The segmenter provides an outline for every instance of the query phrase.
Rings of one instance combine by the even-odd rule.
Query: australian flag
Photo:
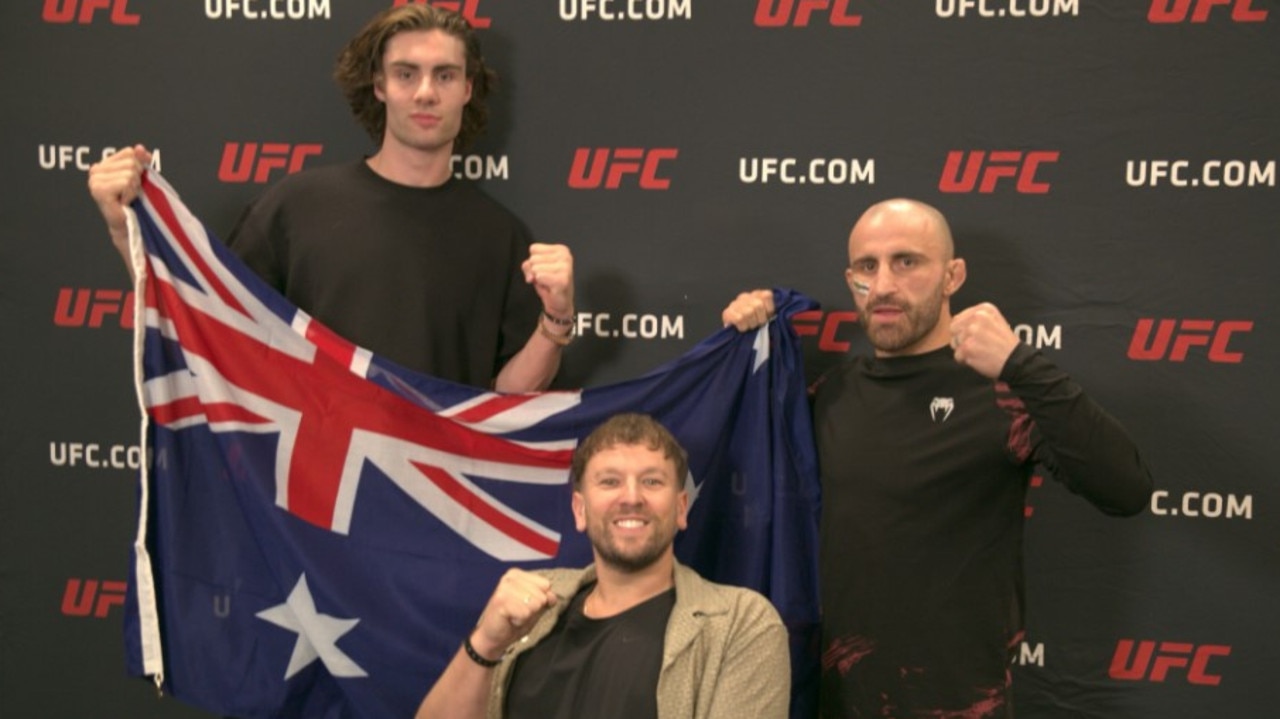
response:
[[[148,460],[141,475],[139,520],[127,607],[126,644],[130,672],[152,678],[167,693],[207,711],[239,717],[408,718],[453,655],[506,567],[583,566],[591,561],[590,546],[573,528],[567,468],[576,443],[611,414],[626,411],[650,413],[670,429],[690,453],[690,528],[676,539],[677,557],[711,580],[755,588],[773,601],[791,632],[798,703],[811,686],[817,609],[816,544],[819,492],[799,343],[786,320],[746,335],[723,329],[669,364],[633,381],[578,391],[506,394],[466,387],[405,370],[337,336],[262,283],[202,226],[160,176],[149,172],[132,210],[132,255],[138,283],[135,372]],[[814,306],[792,293],[776,292],[780,318]]]

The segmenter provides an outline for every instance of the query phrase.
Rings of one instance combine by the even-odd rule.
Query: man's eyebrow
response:
[[[397,60],[388,63],[388,66],[393,68],[420,69],[424,66],[410,60]],[[443,63],[430,66],[429,69],[433,71],[450,70],[462,71],[464,66],[454,63]]]
[[[903,250],[891,253],[888,257],[889,261],[905,258],[919,258],[928,256],[924,252],[913,250]],[[866,261],[880,261],[875,255],[867,254],[855,256],[851,261],[851,265]]]

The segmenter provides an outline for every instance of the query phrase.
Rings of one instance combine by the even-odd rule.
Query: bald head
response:
[[[853,258],[854,242],[858,237],[873,233],[892,232],[914,236],[933,244],[939,252],[938,257],[944,261],[953,259],[955,254],[953,238],[947,221],[940,211],[928,204],[908,198],[895,198],[876,203],[867,209],[856,222],[850,234],[850,257]]]

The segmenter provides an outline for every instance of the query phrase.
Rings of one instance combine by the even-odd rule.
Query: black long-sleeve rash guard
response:
[[[1011,717],[1007,662],[1023,631],[1022,540],[1026,487],[1037,464],[1106,513],[1124,515],[1139,512],[1151,496],[1152,478],[1125,430],[1040,352],[1019,345],[996,382],[956,362],[949,347],[918,356],[855,359],[830,372],[816,386],[814,409],[823,492],[821,567],[824,621],[822,713],[824,717],[947,715],[957,711],[973,717]]]

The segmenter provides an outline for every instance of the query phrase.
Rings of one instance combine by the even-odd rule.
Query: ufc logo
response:
[[[1231,6],[1231,19],[1236,22],[1262,22],[1267,19],[1268,11],[1253,9],[1251,5],[1252,0],[1153,0],[1148,15],[1149,22],[1155,24],[1183,23],[1187,21],[1189,15],[1191,23],[1205,23],[1215,6]]]
[[[243,183],[251,180],[257,184],[266,183],[273,170],[284,169],[287,175],[301,170],[307,157],[321,154],[324,145],[315,144],[261,143],[230,143],[225,144],[217,178],[224,183]]]
[[[678,155],[678,148],[658,148],[647,150],[640,148],[597,148],[593,151],[589,148],[577,148],[568,180],[569,187],[576,189],[597,189],[602,186],[608,189],[617,189],[626,175],[637,175],[640,188],[648,190],[666,190],[670,185],[670,180],[658,176],[658,164],[665,160],[674,160]]]
[[[132,329],[134,325],[134,308],[135,296],[133,291],[125,292],[121,290],[60,288],[54,316],[55,325],[63,327],[101,327],[105,319],[112,316],[119,316],[119,326],[126,329]]]
[[[123,606],[125,600],[126,582],[120,581],[103,581],[88,579],[70,578],[67,583],[62,602],[61,610],[64,615],[83,617],[91,615],[98,618],[105,618],[113,606]]]
[[[1222,676],[1208,673],[1208,663],[1213,657],[1230,655],[1232,647],[1224,645],[1202,645],[1198,647],[1190,643],[1160,642],[1158,654],[1155,641],[1138,641],[1136,653],[1134,639],[1121,639],[1118,644],[1109,671],[1109,676],[1117,680],[1164,682],[1168,677],[1170,670],[1186,668],[1188,681],[1193,684],[1215,686],[1221,683]]]
[[[1241,353],[1228,350],[1228,344],[1235,333],[1252,331],[1254,322],[1250,321],[1225,321],[1217,324],[1212,320],[1190,320],[1160,319],[1157,327],[1155,319],[1143,318],[1138,321],[1128,351],[1128,357],[1133,360],[1148,361],[1158,361],[1166,358],[1173,362],[1185,362],[1191,347],[1208,347],[1207,355],[1210,361],[1220,363],[1240,363],[1245,355]],[[1155,327],[1154,337],[1152,331]]]
[[[127,0],[45,0],[42,15],[43,20],[48,23],[65,24],[76,22],[80,24],[89,24],[93,22],[93,17],[97,11],[110,9],[109,21],[116,25],[138,25],[141,16],[127,12]]]
[[[825,352],[844,353],[850,351],[850,343],[837,337],[842,325],[849,324],[856,324],[858,316],[855,311],[835,311],[825,314],[819,310],[810,310],[794,314],[792,318],[792,326],[798,336],[818,336],[818,349]]]
[[[829,24],[836,27],[853,27],[861,24],[863,16],[848,13],[848,0],[758,0],[755,16],[755,25],[759,27],[781,27],[791,25],[797,27],[807,27],[816,10],[827,13]]]
[[[1018,151],[993,151],[989,153],[979,150],[963,151],[952,151],[948,154],[939,185],[940,191],[950,193],[969,193],[976,188],[981,193],[992,193],[1002,178],[1016,178],[1016,188],[1019,193],[1030,194],[1046,194],[1050,188],[1049,182],[1036,182],[1036,173],[1041,164],[1057,162],[1061,153],[1057,151],[1036,151],[1025,153]]]
[[[396,0],[392,5],[396,7],[414,4],[429,5],[461,14],[474,28],[480,29],[489,27],[491,23],[491,18],[482,18],[478,16],[478,5],[480,0],[435,0],[431,2],[424,0]]]

